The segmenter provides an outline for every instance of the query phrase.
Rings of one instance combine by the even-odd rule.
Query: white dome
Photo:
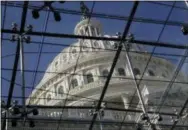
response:
[[[47,98],[47,96],[52,95],[51,97],[57,96],[56,92],[62,87],[61,91],[65,93],[70,89],[70,94],[75,95],[80,95],[86,97],[98,98],[101,90],[100,89],[104,84],[104,79],[101,80],[99,77],[103,75],[103,71],[109,71],[117,48],[115,48],[116,42],[112,41],[90,40],[78,40],[78,42],[71,44],[71,46],[66,48],[62,50],[62,53],[58,54],[50,64],[46,71],[55,72],[56,73],[45,73],[43,78],[36,88],[51,90],[50,92],[42,92],[36,89],[32,93],[30,96],[39,98],[43,97]],[[114,97],[111,95],[116,94],[121,95],[127,93],[128,94],[132,93],[133,88],[129,80],[122,80],[122,78],[131,78],[130,71],[128,67],[127,62],[125,56],[125,48],[123,48],[119,59],[114,72],[113,76],[119,77],[111,80],[111,84],[112,88],[109,90],[114,93],[107,94],[107,96]],[[168,80],[175,67],[168,61],[161,58],[153,57],[144,76],[145,79]],[[140,75],[143,71],[146,64],[150,56],[146,54],[130,53],[131,59],[133,63],[136,75]],[[62,102],[64,100],[50,102],[48,103],[43,100],[33,100],[31,104],[35,104],[39,103],[45,105],[54,105]],[[75,28],[75,33],[77,34],[81,28],[87,26],[88,19],[80,21]],[[100,24],[97,20],[91,20],[91,26],[96,27],[100,29],[102,28]],[[81,98],[73,102],[69,102],[69,105],[81,104],[84,103]],[[156,83],[155,87],[161,88],[158,90],[163,91],[165,83]],[[86,79],[86,75],[98,75],[98,77],[93,77],[91,81],[92,83]],[[70,76],[74,71],[78,56],[79,56],[78,64],[75,72],[77,75]],[[137,45],[133,43],[131,50],[139,51]],[[70,88],[73,79],[77,79],[74,81],[75,88]],[[181,73],[178,79],[183,80],[185,79]],[[142,82],[148,85],[154,85],[149,82],[144,81]],[[104,35],[104,37],[115,37],[117,36]],[[127,84],[126,92],[124,90],[124,85]],[[121,74],[119,69],[123,70]],[[116,86],[118,89],[112,87]],[[60,98],[64,98],[63,96]],[[153,92],[153,90],[150,91]]]
[[[91,20],[87,19],[83,19],[85,20],[80,21],[76,26],[74,30],[74,33],[77,35],[81,34],[79,33],[80,29],[82,29],[84,27],[92,26],[98,28],[101,33],[102,31],[102,27],[99,21],[95,19],[89,19]]]

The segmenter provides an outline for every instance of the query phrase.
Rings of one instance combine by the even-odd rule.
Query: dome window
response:
[[[114,43],[113,47],[114,45],[114,49],[117,49],[118,48],[118,44],[116,43]]]
[[[118,74],[121,76],[126,76],[125,71],[123,68],[118,68]]]
[[[87,80],[87,84],[88,83],[94,82],[93,75],[90,73],[86,75]]]
[[[155,76],[154,72],[152,70],[148,70],[149,77],[150,76]]]
[[[136,76],[140,76],[140,74],[141,74],[139,69],[138,68],[134,68],[133,70],[133,74]]]
[[[59,86],[58,90],[58,94],[61,95],[63,95],[63,86]]]
[[[102,75],[105,79],[107,77],[109,73],[107,69],[105,69],[104,71],[103,69]]]
[[[51,99],[51,97],[50,93],[47,97],[47,101],[48,103]]]
[[[72,79],[71,84],[72,88],[74,88],[78,86],[78,82],[77,79]]]

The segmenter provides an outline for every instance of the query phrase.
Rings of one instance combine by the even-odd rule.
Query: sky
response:
[[[78,15],[73,15],[61,13],[62,20],[59,22],[54,21],[53,15],[51,12],[49,18],[47,25],[46,32],[57,33],[64,33],[73,34],[75,26],[80,21],[81,17]],[[145,23],[133,22],[129,31],[135,35],[135,39],[139,40],[158,41],[158,37],[163,27],[163,24],[157,24]],[[129,16],[129,14],[133,5],[133,2],[108,2],[96,1],[93,11],[95,13],[102,13],[115,15],[122,16]],[[139,17],[151,19],[166,20],[171,7],[168,7],[147,2],[140,2],[139,6],[135,15],[135,17]],[[179,26],[175,26],[167,25],[164,30],[158,42],[168,42],[173,44],[188,45],[188,37],[183,35],[181,31]],[[20,26],[21,20],[22,8],[16,7],[7,7],[6,10],[5,20],[4,18],[5,8],[2,4],[1,9],[1,27],[5,29],[11,29],[11,23],[14,22]],[[2,61],[1,68],[13,68],[14,59],[15,55],[10,54],[15,54],[16,44],[6,40],[2,40],[1,47],[1,56],[2,54],[1,63]],[[24,52],[37,52],[35,53],[25,53],[25,69],[31,70],[35,70],[37,65],[38,55],[39,49],[40,51],[41,44],[32,43],[30,44],[24,44]],[[64,47],[62,46],[55,46],[43,44],[42,52],[55,52],[53,53],[42,53],[40,59],[38,70],[46,71],[48,65],[53,59]],[[113,35],[117,32],[123,32],[127,21],[111,19],[95,18],[100,21],[103,27],[104,34]],[[32,19],[31,9],[28,9],[27,16],[26,25],[33,24],[33,30],[41,32],[44,31],[44,25],[46,17],[49,12],[41,11],[39,19]],[[50,43],[66,44],[70,45],[77,40],[76,39],[62,38],[43,37],[35,36],[31,36],[32,41],[36,41],[40,42],[42,41]],[[188,23],[188,6],[187,10],[174,8],[169,18],[169,21],[175,21],[184,23]],[[65,2],[65,4],[61,4],[56,2],[52,5],[57,8],[61,8],[73,10],[80,10],[79,6],[79,2]],[[177,54],[182,55],[184,52],[184,50],[164,48],[162,47],[157,47],[155,52],[170,54]],[[1,85],[2,83],[1,92],[1,96],[7,96],[10,84],[11,83],[1,79]],[[33,81],[34,73],[25,72],[26,79],[26,86],[33,86]],[[11,80],[12,71],[2,70],[2,77]],[[15,85],[13,96],[21,96],[21,86]],[[176,65],[181,57],[172,57],[168,56],[164,57],[169,60]],[[34,86],[36,86],[42,78],[43,74],[37,73],[36,80]],[[188,58],[182,69],[185,74],[188,74]],[[16,83],[21,84],[21,77],[20,72],[17,72]],[[33,1],[28,4],[35,6],[40,6],[43,2],[35,2]],[[176,6],[187,8],[186,7],[184,2],[176,2]],[[89,9],[91,9],[93,2],[85,2]],[[10,38],[11,34],[3,34],[2,37],[5,38]],[[26,89],[26,97],[31,93],[31,89]],[[161,2],[170,5],[174,2]],[[149,46],[151,47],[146,47],[150,52],[153,47]],[[19,2],[17,3],[21,4],[24,2]]]

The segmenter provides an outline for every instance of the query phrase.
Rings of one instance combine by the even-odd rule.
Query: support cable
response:
[[[6,12],[7,12],[7,1],[5,1],[5,5],[4,5],[4,14],[3,14],[3,21],[2,21],[2,26],[1,27],[4,29],[5,19],[6,19]],[[1,35],[3,35],[1,34]],[[3,36],[2,37],[3,37]],[[1,43],[2,44],[2,43]]]
[[[162,3],[159,2],[161,1],[146,1],[149,3],[159,5],[168,7],[172,7],[173,5]],[[188,9],[184,7],[179,6],[175,5],[177,6],[174,6],[174,8],[182,10],[188,11]]]
[[[64,72],[55,72],[43,71],[39,71],[39,70],[36,72],[41,73],[50,73],[54,74],[52,73],[57,74],[67,74],[74,75],[83,76],[87,76],[85,74],[81,74],[77,73],[73,74]],[[167,82],[168,83],[172,81],[167,80],[163,80],[155,79],[157,80],[151,79],[144,79],[143,77],[142,81],[146,81],[159,82]],[[188,84],[188,82],[174,81],[174,83],[184,84]],[[14,69],[6,68],[1,68],[1,70],[11,71]],[[95,77],[99,77],[104,78],[109,76],[96,75],[92,75]],[[127,77],[120,77],[122,78],[120,79],[125,79],[134,80],[134,79]],[[110,78],[114,79],[121,78],[117,76],[116,76],[114,76]],[[26,70],[25,68],[25,72],[34,72],[34,70]],[[137,78],[137,80],[140,80],[140,78]],[[16,70],[19,71],[21,70]]]
[[[108,19],[122,20],[125,21],[123,20],[128,20],[128,17],[116,15],[113,15],[101,13],[92,13],[91,16],[94,17]],[[160,24],[164,24],[164,21],[163,20],[149,19],[141,17],[136,17],[138,18],[133,18],[134,23],[135,22],[148,23]],[[55,10],[61,13],[67,14],[78,15],[82,15],[82,13],[81,12],[76,10],[64,9],[56,8]],[[182,26],[184,23],[185,25],[185,23],[174,21],[170,21],[166,24],[168,25],[175,26]],[[20,7],[22,8],[23,5],[18,3],[14,4],[9,2],[7,4],[9,5],[7,6]],[[39,7],[37,6],[29,5],[29,9],[38,9]],[[42,9],[45,10],[47,9]]]
[[[139,2],[137,1],[136,0],[131,11],[127,24],[124,30],[123,35],[121,39],[122,39],[119,44],[117,51],[113,60],[112,67],[111,65],[110,71],[107,78],[101,94],[100,98],[95,111],[99,111],[99,110],[101,106],[101,104],[105,95],[106,91],[108,87],[108,85],[110,81],[111,77],[115,67],[118,60],[118,58],[121,52],[122,48],[123,39],[125,39],[129,31],[130,25],[131,27],[132,19],[133,19],[137,9]],[[94,123],[97,117],[97,114],[94,114],[90,125],[89,128],[89,130],[92,130]]]
[[[15,57],[13,69],[12,74],[11,82],[10,84],[8,97],[7,102],[7,108],[9,108],[11,104],[11,101],[14,88],[14,83],[16,78],[16,74],[18,65],[19,57],[19,52],[20,46],[19,41],[18,41],[16,49],[16,53],[17,55]],[[28,3],[30,2],[26,1],[25,0],[23,9],[22,13],[22,17],[21,21],[20,32],[24,32],[25,24],[27,15],[27,11]],[[2,130],[5,130],[6,124],[6,120],[4,120],[2,126]]]
[[[31,31],[33,32],[28,33],[28,35],[43,36],[54,37],[55,39],[55,37],[59,38],[63,37],[61,38],[74,38],[83,39],[96,40],[113,41],[119,41],[122,39],[118,38],[112,38],[114,37],[109,38],[105,37],[87,36],[82,35],[66,34],[51,33],[47,32],[37,32]],[[175,44],[171,44],[163,42],[157,43],[153,41],[149,41],[137,40],[132,40],[131,44],[132,43],[144,45],[155,46],[161,47],[165,47],[179,49],[184,49],[188,48],[187,46],[183,45]],[[6,29],[1,29],[2,33],[8,33],[19,34],[20,33],[19,31],[13,32],[12,30]],[[126,39],[126,38],[122,40],[124,41],[128,40]]]
[[[160,99],[159,104],[159,106],[155,109],[155,113],[159,113],[161,109],[161,107],[162,107],[164,103],[167,98],[171,88],[172,88],[175,81],[179,73],[180,72],[183,65],[186,59],[187,58],[183,57],[180,59],[178,66],[177,64],[177,68],[176,68],[174,73],[171,79],[171,80],[167,86],[163,94]],[[184,53],[185,56],[188,55],[188,49],[186,49]]]
[[[95,1],[94,1],[91,9],[91,13],[90,11],[89,16],[87,26],[85,33],[85,34],[89,34],[89,28],[88,30],[90,21],[91,18],[91,14],[93,13],[93,11],[95,5]],[[82,45],[81,44],[84,44],[82,43],[84,42],[80,43],[80,49],[79,53],[80,52],[78,55],[78,58],[77,58],[75,66],[73,71],[73,75],[75,74],[78,64],[79,59],[82,52]],[[62,106],[66,106],[67,98],[68,100],[68,95],[70,91],[72,86],[71,87],[71,83],[70,86],[68,88],[68,94],[66,94],[66,99],[65,97],[64,105]],[[57,130],[59,130],[61,120],[63,116],[64,107],[62,110],[62,113],[58,122]],[[83,5],[81,6],[85,6],[86,11],[87,10],[86,12],[84,12],[85,17],[87,15],[89,14],[86,14],[85,13],[88,13],[88,11],[87,7],[86,7],[83,2],[81,2],[79,3]],[[74,77],[72,76],[70,76],[70,78]]]
[[[188,57],[188,56],[184,56],[179,54],[172,54],[156,52],[156,54],[154,51],[153,55],[154,53],[155,57],[165,59],[172,60],[176,60],[172,58],[166,58],[161,56],[166,56],[181,57]],[[53,53],[58,54],[63,54],[65,53],[72,54],[72,52],[57,52],[53,51],[55,52],[49,51],[44,51],[40,53],[45,54],[55,54]],[[134,53],[142,55],[143,53],[143,55],[147,55],[151,54],[150,52],[138,51],[130,50],[129,53]],[[1,57],[2,59],[4,58],[6,58],[17,55],[14,53],[10,54],[8,54]],[[98,53],[103,52],[111,52],[109,51],[105,49],[103,50],[105,51],[100,51],[96,50],[98,51],[93,50],[92,52],[100,52]],[[36,54],[40,52],[31,52],[27,51],[29,52],[24,52],[24,54]],[[117,51],[113,49],[113,50],[110,51],[113,52]],[[86,51],[81,51],[84,52],[88,52]],[[74,53],[78,53],[80,52],[76,52]],[[121,51],[124,52],[124,50]]]
[[[154,48],[152,50],[151,55],[150,55],[145,67],[141,76],[140,80],[137,82],[136,78],[135,81],[137,85],[139,90],[139,88],[141,83],[141,82],[144,76],[147,69],[152,58],[154,51],[155,53],[156,46],[154,46]],[[171,6],[171,10],[169,12],[164,24],[162,29],[158,37],[157,42],[158,43],[163,33],[166,26],[166,22],[167,23],[169,19],[171,14],[176,2],[174,2],[172,8]],[[130,105],[133,101],[136,94],[137,94],[137,90],[136,90],[131,98],[130,103]],[[125,118],[126,120],[127,113],[126,113],[122,122],[124,122]],[[120,130],[121,130],[122,127],[120,127]],[[128,56],[127,59],[129,59]],[[128,52],[127,53],[128,55]],[[132,68],[131,69],[132,71]],[[134,73],[133,74],[134,76]]]
[[[82,96],[78,95],[74,95],[66,93],[59,93],[62,94],[67,94],[72,97],[79,98],[88,99],[85,101],[91,102],[95,101],[99,101],[99,100],[92,98]],[[54,93],[56,92],[44,89],[38,88],[34,88],[37,90],[44,92],[49,92]],[[116,104],[120,104],[123,102],[119,102],[115,101],[117,102],[113,101],[105,101],[103,102]],[[27,97],[25,98],[36,99],[46,99],[48,98],[43,98],[31,97]],[[1,77],[3,81],[4,80],[8,82],[9,82],[11,81],[3,77]],[[27,89],[32,89],[32,85],[31,87],[27,86],[24,87]],[[180,107],[178,106],[170,106],[166,105],[165,107],[171,107],[169,108],[174,107]],[[21,87],[22,85],[18,83],[16,83],[14,84]],[[63,99],[52,98],[52,100],[61,100]],[[7,98],[7,96],[6,96],[2,96],[0,97]],[[126,103],[126,105],[130,105],[130,103]],[[75,101],[70,99],[69,99],[69,101]],[[22,98],[20,97],[13,97],[16,98]],[[141,106],[141,104],[138,104],[138,106]],[[83,99],[82,101],[84,101]],[[92,101],[89,101],[90,100]]]
[[[178,120],[175,121],[170,130],[173,130],[176,126],[179,121],[179,119],[182,115],[188,103],[188,97],[184,104],[177,117],[178,117]],[[186,120],[186,119],[185,118],[185,120]]]
[[[32,89],[34,89],[37,75],[37,70],[38,70],[41,57],[42,49],[43,49],[43,45],[45,37],[43,35],[42,37],[41,44],[39,44],[39,48],[40,48],[38,56],[37,60],[38,58],[37,62],[34,74],[32,85],[33,86]],[[49,18],[50,14],[50,11],[47,11],[46,13],[46,17],[43,28],[43,32],[46,32]],[[30,101],[29,99],[29,103],[30,105]]]

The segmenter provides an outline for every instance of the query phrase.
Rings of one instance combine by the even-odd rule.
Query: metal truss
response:
[[[72,38],[85,39],[96,40],[113,41],[121,41],[121,39],[119,38],[113,38],[101,37],[89,36],[85,36],[70,34],[61,34],[57,33],[41,32],[36,32],[32,31],[34,32],[28,33],[29,35],[42,36],[52,37],[63,38]],[[132,40],[131,43],[139,44],[144,45],[152,46],[161,47],[173,48],[180,49],[187,49],[188,47],[183,45],[173,44],[161,42],[157,43],[159,42],[150,41],[136,40]],[[18,34],[20,33],[19,31],[15,32],[14,32],[11,30],[5,29],[1,29],[2,33],[14,33]],[[123,41],[127,41],[126,37],[124,40],[123,38]]]
[[[91,15],[91,17],[101,18],[108,19],[112,19],[126,21],[130,18],[127,16],[128,17],[123,16],[115,15],[100,13],[94,13],[94,11]],[[150,19],[139,17],[134,17],[133,20],[133,22],[149,23],[156,24],[163,24],[166,22],[162,20]],[[66,9],[60,9],[56,8],[57,11],[61,13],[75,15],[80,15],[78,16],[82,15],[82,12],[81,11]],[[182,26],[184,23],[185,25],[185,23],[174,21],[169,21],[165,24],[172,26]],[[18,7],[22,8],[24,6],[21,4],[16,3],[12,3],[8,2],[7,5],[11,7]],[[36,9],[39,7],[30,5],[27,7],[30,9]],[[46,12],[46,9],[42,9],[45,10]]]
[[[103,37],[85,36],[70,34],[62,34],[46,32],[47,31],[41,32],[33,32],[27,33],[30,35],[46,37],[62,38],[66,38],[85,39],[96,40],[113,41],[120,42],[117,50],[108,76],[107,77],[106,81],[96,107],[70,106],[66,106],[66,104],[63,106],[33,106],[29,105],[24,107],[30,108],[37,107],[43,109],[62,109],[62,113],[64,109],[94,109],[98,112],[101,107],[101,103],[102,103],[110,81],[113,78],[112,75],[120,54],[122,50],[122,44],[128,40],[127,35],[132,22],[149,23],[157,24],[161,24],[173,26],[181,26],[186,23],[181,22],[150,19],[139,17],[134,17],[134,15],[138,6],[139,1],[136,1],[130,14],[128,17],[101,13],[96,13],[92,12],[89,17],[95,17],[99,18],[112,19],[128,21],[126,26],[122,37],[112,38]],[[19,31],[14,31],[7,29],[1,28],[2,33],[13,34],[21,34],[24,32],[25,24],[27,16],[27,9],[35,9],[39,7],[30,5],[28,1],[24,1],[24,5],[20,4],[13,4],[9,2],[2,3],[2,5],[13,7],[19,7],[23,8],[22,12],[21,25]],[[139,87],[136,81],[137,80],[134,75],[132,71],[132,65],[129,59],[128,51],[126,49],[126,57],[128,61],[131,72],[133,76],[132,80],[134,81],[139,98],[142,106],[142,110],[126,109],[122,109],[112,108],[106,107],[105,110],[119,111],[128,112],[142,113],[146,114],[154,114],[154,111],[146,111],[146,110]],[[5,110],[9,108],[11,104],[12,96],[14,89],[15,82],[17,70],[19,58],[20,56],[19,51],[20,45],[18,40],[15,56],[13,69],[8,70],[12,70],[12,74],[7,101],[7,104]],[[61,122],[73,122],[73,121],[77,122],[90,124],[89,130],[92,130],[93,125],[102,123],[105,124],[116,124],[124,126],[129,125],[135,125],[138,123],[121,122],[99,121],[96,120],[98,114],[94,114],[92,120],[66,120],[62,119],[54,120],[53,119],[54,123]],[[137,40],[134,39],[129,42],[132,43],[150,46],[161,47],[180,49],[188,49],[188,46],[184,45],[175,44],[169,43],[151,41]],[[157,112],[161,115],[170,116],[174,116],[178,119],[181,117],[188,103],[188,98],[184,104],[178,115],[173,113],[163,113]],[[78,15],[82,15],[82,12],[74,10],[62,9],[56,9],[58,12],[67,14]],[[172,130],[176,127],[188,127],[188,126],[181,126],[177,124],[179,120],[176,120],[173,125],[157,124],[162,127],[168,126],[166,127],[171,127]],[[179,82],[174,80],[168,81],[164,82],[170,82],[170,87],[175,83]],[[2,130],[5,130],[6,120],[3,120]],[[155,125],[149,120],[150,125],[155,129]],[[37,66],[36,71],[32,71],[30,72],[40,73]],[[35,119],[37,120],[41,120],[45,121],[50,119],[43,118],[45,119]],[[181,59],[185,59],[188,56],[184,55]],[[152,82],[157,80],[151,80],[145,79]],[[33,86],[34,87],[35,78],[34,77]],[[40,59],[39,57],[38,64],[39,64]],[[3,68],[2,69],[7,70],[9,69]],[[7,117],[1,119],[8,119]],[[4,19],[3,24],[5,20],[5,14]],[[129,79],[128,77],[123,79]],[[144,78],[139,80],[145,80]],[[21,97],[25,99],[25,96]],[[177,7],[173,6],[176,8],[181,8]],[[48,22],[48,20],[45,21]],[[27,72],[27,70],[24,71]],[[43,45],[43,40],[42,43]],[[18,106],[21,107],[23,106]]]
[[[16,49],[16,54],[15,58],[14,63],[12,74],[11,82],[10,84],[8,97],[7,102],[7,109],[10,107],[12,96],[14,88],[14,83],[16,78],[16,74],[17,70],[16,72],[18,66],[19,56],[19,52],[20,46],[19,41],[18,41]],[[30,2],[26,1],[25,0],[22,14],[22,16],[20,29],[20,33],[23,33],[24,31],[26,19],[28,7],[27,9],[28,5],[28,3]],[[6,120],[4,120],[2,126],[2,130],[5,130],[6,124]]]

